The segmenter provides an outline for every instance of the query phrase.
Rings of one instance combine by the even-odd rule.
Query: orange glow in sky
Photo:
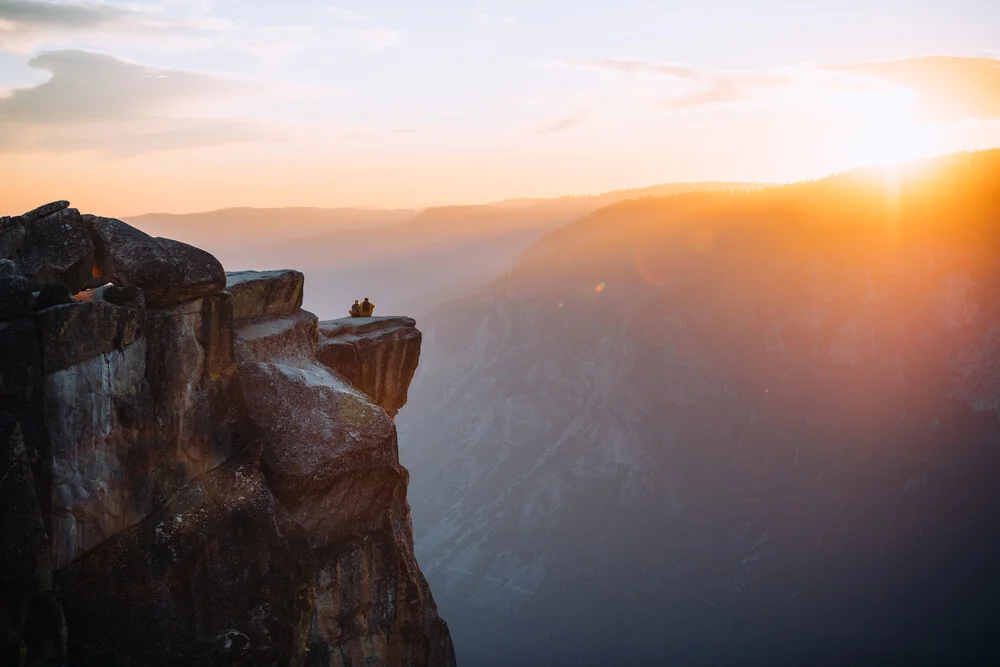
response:
[[[226,3],[180,0],[127,3],[114,0],[74,3],[27,0],[0,7],[0,214],[17,213],[54,198],[67,198],[80,208],[123,217],[148,212],[188,212],[232,206],[370,206],[398,208],[591,193],[670,182],[715,181],[791,182],[853,168],[1000,145],[1000,3],[977,0],[895,3],[890,8],[852,0],[793,11],[781,0],[747,3],[719,0],[683,5],[636,0],[590,4],[586,13],[570,2],[435,3],[419,7],[397,0],[380,3]]]

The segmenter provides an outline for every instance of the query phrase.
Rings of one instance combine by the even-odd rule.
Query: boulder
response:
[[[14,262],[7,259],[0,259],[0,319],[5,319],[22,314],[30,310],[32,302],[32,294],[27,282]]]
[[[149,516],[56,572],[69,628],[69,652],[80,665],[167,667],[202,665],[206,667],[302,666],[311,622],[315,567],[303,532],[271,494],[257,464],[258,450],[253,447],[186,485]]]
[[[68,208],[70,204],[70,201],[60,200],[45,204],[21,215],[20,218],[26,223],[32,223],[45,218]]]
[[[211,254],[201,249],[175,240],[153,237],[117,219],[88,215],[83,217],[95,243],[95,272],[119,286],[135,286],[143,289],[147,305],[153,308],[160,308],[196,298],[223,289],[226,284],[226,275],[221,263]]]
[[[239,363],[256,362],[266,362],[292,359],[307,365],[315,363],[315,353],[319,340],[318,317],[307,311],[301,310],[291,316],[279,318],[263,318],[241,322],[235,325],[235,347]]]
[[[0,259],[8,259],[17,260],[20,256],[24,241],[25,233],[23,222],[20,217],[0,216]]]
[[[20,254],[19,265],[32,290],[38,290],[48,283],[61,282],[70,288],[71,294],[80,291],[92,274],[94,259],[94,245],[79,212],[72,208],[61,208],[42,217],[37,217],[50,210],[46,206],[27,214],[33,217],[21,216],[24,229],[24,239]]]
[[[301,308],[303,297],[304,276],[301,272],[293,270],[276,270],[274,271],[250,271],[230,272],[226,274],[227,279],[226,290],[233,296],[233,318],[237,321],[266,316],[290,316]]]
[[[145,297],[141,288],[132,286],[122,287],[111,284],[108,284],[97,288],[93,292],[93,300],[98,301],[104,301],[113,304],[141,310],[145,307]]]
[[[409,386],[419,362],[422,336],[411,317],[387,317],[353,318],[348,317],[319,323],[320,339],[316,353],[317,359],[334,370],[351,385],[366,394],[392,417],[405,405]]]

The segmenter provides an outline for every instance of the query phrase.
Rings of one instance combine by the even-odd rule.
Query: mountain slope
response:
[[[1000,151],[944,157],[899,174],[874,170],[745,194],[702,193],[619,203],[546,236],[503,278],[424,317],[424,354],[401,425],[401,452],[416,481],[411,496],[419,557],[451,627],[463,665],[524,664],[991,664],[1000,654],[990,621],[1000,614],[1000,584],[994,572],[1000,549],[993,518],[1000,501],[994,486],[1000,467]]]
[[[670,184],[592,196],[531,200],[517,206],[491,205],[434,207],[420,212],[347,209],[235,209],[179,216],[149,215],[131,221],[148,233],[176,238],[210,250],[229,268],[277,269],[295,266],[304,270],[310,285],[304,306],[323,317],[342,316],[353,299],[369,296],[379,305],[379,312],[416,312],[414,308],[429,309],[471,284],[482,282],[509,268],[511,261],[544,234],[608,204],[651,193],[753,188],[761,186],[741,183],[690,183]]]
[[[346,208],[311,208],[307,207],[261,208],[236,207],[201,213],[179,214],[150,213],[132,218],[128,221],[154,236],[179,235],[196,242],[212,245],[229,244],[240,246],[255,246],[282,238],[301,238],[334,231],[367,228],[393,224],[412,218],[417,212],[413,210],[393,210]]]

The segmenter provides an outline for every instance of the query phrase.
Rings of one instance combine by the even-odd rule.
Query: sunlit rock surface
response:
[[[264,447],[263,459],[276,495],[306,529],[313,546],[319,547],[375,529],[389,507],[395,486],[403,480],[399,465],[395,429],[391,419],[365,396],[344,383],[314,357],[318,321],[312,314],[302,311],[289,318],[269,318],[244,322],[237,327],[236,347],[244,392]]]
[[[117,285],[143,288],[150,307],[164,307],[220,290],[225,287],[226,279],[223,267],[216,258],[206,251],[172,239],[152,237],[120,220],[87,214],[83,220],[93,239],[95,250],[92,274],[106,277]]]
[[[386,412],[365,394],[346,383],[336,372],[315,358],[321,336],[316,316],[300,309],[292,315],[248,319],[237,323],[235,346],[244,393],[263,445],[262,461],[275,494],[303,528],[319,567],[314,621],[309,641],[309,667],[360,664],[421,665],[453,664],[454,656],[446,624],[439,618],[428,587],[414,559],[406,491],[408,475],[399,463],[395,424]],[[395,366],[380,370],[388,382],[409,383],[409,377],[394,376]],[[270,286],[244,282],[241,289],[254,295]],[[261,282],[273,282],[272,276],[261,276]]]
[[[52,533],[55,567],[65,565],[83,552],[141,519],[188,481],[227,460],[253,437],[242,400],[233,356],[228,300],[220,294],[158,311],[143,311],[99,301],[58,306],[41,312],[37,318],[43,346],[46,424],[52,453]]]
[[[234,321],[270,316],[292,315],[301,308],[304,288],[304,277],[301,272],[293,270],[276,270],[272,271],[249,271],[227,272],[226,290],[233,296],[233,317]]]
[[[215,259],[200,250],[143,235],[119,221],[88,216],[98,250],[97,264],[87,270],[115,284],[79,292],[70,303],[48,307],[36,299],[33,313],[9,308],[0,324],[0,495],[4,530],[0,542],[0,664],[152,667],[190,665],[220,666],[451,665],[455,662],[449,634],[414,558],[406,492],[408,475],[399,464],[395,426],[386,411],[314,357],[320,334],[315,316],[300,310],[303,280],[298,272],[240,273],[228,287]],[[32,214],[44,221],[69,209],[59,202]],[[17,262],[5,262],[6,275],[20,275]],[[43,257],[40,265],[60,265]]]
[[[321,322],[319,326],[320,338],[316,355],[319,360],[333,369],[350,384],[365,393],[393,418],[405,404],[409,385],[418,366],[422,336],[413,319],[407,317],[377,316],[360,318],[349,317]]]

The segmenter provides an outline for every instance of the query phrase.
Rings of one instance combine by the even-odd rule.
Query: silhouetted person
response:
[[[371,317],[375,308],[375,304],[369,301],[369,300],[366,296],[363,301],[360,305],[361,317]]]
[[[353,305],[351,307],[349,313],[351,317],[361,317],[361,306],[358,300],[355,300]]]

